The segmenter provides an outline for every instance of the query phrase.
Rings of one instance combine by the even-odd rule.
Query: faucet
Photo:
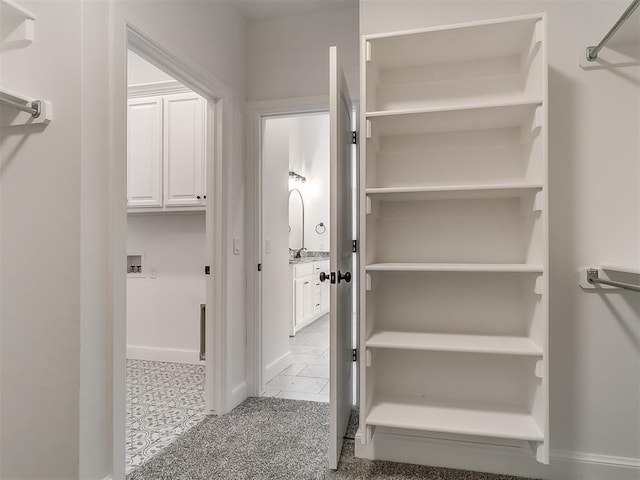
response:
[[[294,258],[302,258],[301,253],[303,250],[307,250],[306,247],[302,247],[301,249],[297,250],[294,256]]]

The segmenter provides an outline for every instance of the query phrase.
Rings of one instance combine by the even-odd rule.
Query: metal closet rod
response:
[[[600,279],[598,269],[592,268],[587,269],[587,281],[592,284],[602,284],[620,288],[637,292],[640,292],[640,285],[631,284],[622,282],[614,281],[610,280]]]
[[[35,118],[39,117],[41,113],[41,100],[34,101],[29,105],[25,105],[2,98],[0,98],[0,104],[22,111],[29,113]]]
[[[600,42],[597,46],[589,46],[586,50],[586,59],[591,62],[596,60],[600,51],[622,25],[633,13],[640,5],[640,0],[633,0],[633,1],[618,20]]]

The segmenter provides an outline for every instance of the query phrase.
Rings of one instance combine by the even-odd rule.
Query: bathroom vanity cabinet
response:
[[[329,286],[328,281],[324,282],[319,281],[320,272],[329,272],[329,260],[309,261],[290,265],[292,284],[292,319],[290,331],[290,336],[295,336],[298,331],[329,312]]]

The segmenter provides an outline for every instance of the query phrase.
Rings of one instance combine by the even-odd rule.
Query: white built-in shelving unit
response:
[[[530,447],[539,462],[549,463],[548,416],[548,284],[547,71],[544,14],[418,30],[362,36],[361,93],[364,100],[361,116],[360,214],[361,268],[360,350],[364,353],[360,368],[360,443],[375,442],[375,434],[386,429],[424,437],[445,435],[470,442],[485,436],[495,445]]]

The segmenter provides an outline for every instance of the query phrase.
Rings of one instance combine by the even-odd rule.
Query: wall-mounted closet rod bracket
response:
[[[28,105],[23,105],[4,98],[0,98],[0,104],[22,111],[26,112],[31,114],[33,118],[37,118],[40,116],[42,109],[42,104],[40,100],[33,101]]]
[[[0,126],[4,127],[22,125],[48,124],[52,120],[53,112],[51,104],[47,101],[43,99],[39,99],[0,87],[0,105],[3,109],[6,107],[17,111],[16,115],[2,115],[0,123]]]
[[[590,62],[594,62],[598,58],[598,54],[600,51],[617,31],[640,5],[640,0],[633,0],[633,1],[613,26],[607,33],[597,46],[590,46],[586,48],[586,59]]]
[[[591,284],[601,284],[633,291],[640,292],[640,285],[631,284],[623,282],[601,279],[599,277],[599,273],[598,269],[590,268],[587,271],[587,282]]]

